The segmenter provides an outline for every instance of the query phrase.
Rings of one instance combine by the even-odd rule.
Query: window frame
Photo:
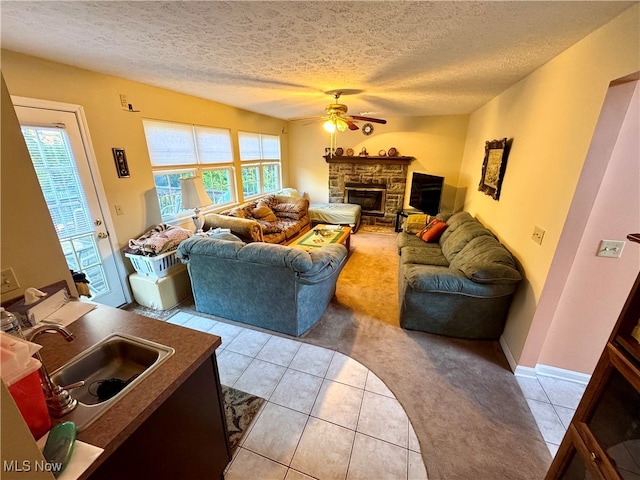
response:
[[[143,119],[143,127],[151,164],[157,198],[162,220],[164,222],[180,221],[186,219],[193,213],[189,210],[180,210],[179,205],[174,207],[178,212],[170,214],[162,214],[163,208],[156,181],[156,176],[188,173],[188,176],[199,176],[204,179],[203,172],[226,171],[226,176],[229,182],[229,189],[225,194],[231,197],[229,201],[214,204],[215,198],[212,199],[212,203],[201,211],[206,212],[232,205],[238,203],[238,193],[235,178],[235,166],[231,131],[227,128],[151,119]],[[186,163],[154,165],[152,151],[149,147],[149,136],[147,132],[147,126],[153,127],[153,124],[163,124],[170,128],[175,125],[176,130],[184,130],[187,126],[190,130],[195,163]],[[202,153],[198,139],[198,128],[204,132],[209,131],[226,132],[229,143],[229,161],[222,161],[205,162],[201,159]],[[205,190],[212,190],[205,185]]]
[[[253,193],[249,195],[244,195],[244,182],[242,185],[243,196],[245,200],[251,200],[265,195],[274,193],[282,189],[282,164],[281,141],[279,135],[275,135],[262,133],[243,131],[238,131],[238,139],[240,163],[241,167],[240,174],[241,181],[243,177],[243,172],[245,168],[258,168],[258,193]],[[243,158],[242,139],[243,136],[250,137],[255,137],[258,142],[258,159],[255,155],[245,159]],[[265,191],[265,167],[276,165],[278,170],[277,179],[277,184],[276,189]],[[265,153],[264,144],[267,139],[277,140],[278,149],[277,150],[277,158],[270,158]]]

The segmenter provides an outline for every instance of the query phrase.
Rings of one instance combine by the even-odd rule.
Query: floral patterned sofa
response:
[[[287,196],[269,195],[244,203],[216,214],[205,214],[204,230],[206,231],[212,228],[221,228],[230,229],[232,233],[247,243],[254,242],[262,242],[278,244],[287,244],[301,234],[306,232],[310,229],[309,202],[306,198],[299,198]]]

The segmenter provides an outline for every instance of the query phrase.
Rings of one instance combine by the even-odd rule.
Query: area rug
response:
[[[391,235],[396,235],[394,228],[386,226],[362,224],[359,228],[357,232],[367,233],[371,233]]]
[[[128,311],[148,317],[160,320],[166,321],[176,313],[180,311],[180,305],[167,310],[158,310],[143,306],[135,302],[121,307],[124,310]]]
[[[232,453],[236,450],[256,415],[266,400],[262,398],[228,386],[222,385],[222,390],[230,448]]]

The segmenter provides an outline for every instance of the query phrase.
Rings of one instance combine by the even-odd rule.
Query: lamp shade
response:
[[[180,178],[181,194],[181,208],[186,210],[200,207],[212,204],[212,202],[205,189],[201,177],[193,176],[193,177]]]

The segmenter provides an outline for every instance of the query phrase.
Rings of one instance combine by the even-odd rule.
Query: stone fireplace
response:
[[[329,203],[354,203],[362,205],[362,215],[361,220],[362,224],[389,226],[393,226],[396,218],[396,212],[403,208],[405,188],[409,164],[412,157],[335,157],[324,157],[329,164]]]

